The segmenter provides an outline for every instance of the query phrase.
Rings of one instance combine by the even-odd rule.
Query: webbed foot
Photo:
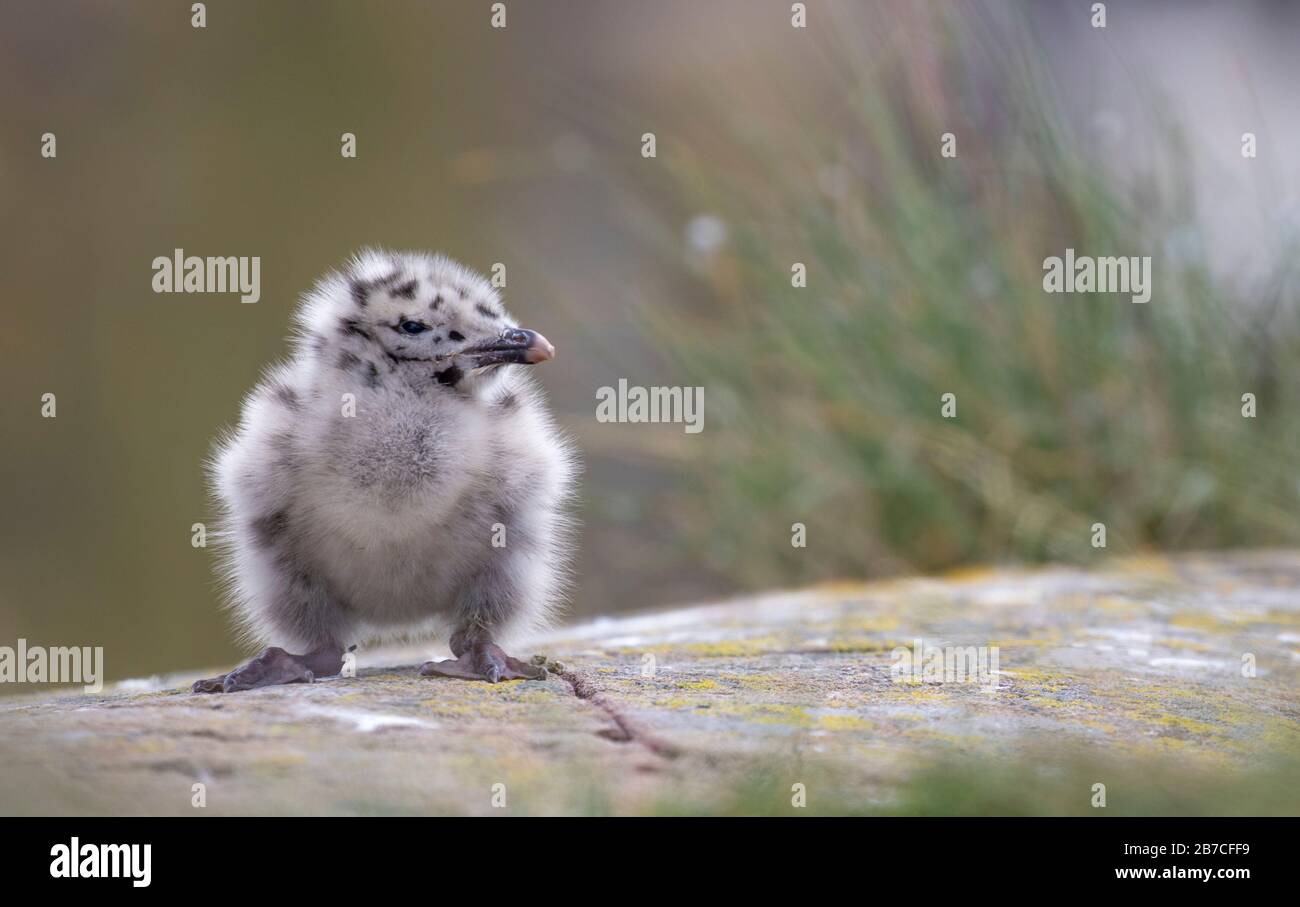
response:
[[[294,655],[278,647],[269,647],[244,665],[224,675],[197,681],[192,685],[192,693],[228,693],[275,685],[297,683],[313,683],[318,673],[323,675],[338,672],[342,657],[332,649],[320,650],[304,655]]]
[[[426,662],[420,669],[420,675],[446,677],[467,680],[478,680],[494,683],[505,680],[546,680],[549,676],[545,667],[527,663],[507,655],[499,646],[489,642],[473,643],[452,659]]]

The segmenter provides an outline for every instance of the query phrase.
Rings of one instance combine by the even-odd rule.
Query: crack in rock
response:
[[[603,738],[618,742],[636,742],[661,758],[674,759],[682,754],[680,748],[659,739],[642,728],[621,708],[607,697],[584,677],[571,670],[556,672],[558,676],[569,684],[578,699],[588,702],[604,711],[616,726],[617,730],[611,729],[600,734]]]

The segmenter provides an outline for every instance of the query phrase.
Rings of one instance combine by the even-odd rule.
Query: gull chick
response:
[[[546,670],[506,655],[498,643],[544,626],[564,597],[570,549],[567,504],[576,473],[575,458],[547,410],[529,369],[554,357],[554,347],[539,333],[519,327],[487,280],[443,256],[368,251],[320,280],[298,309],[291,358],[269,370],[245,401],[239,426],[220,441],[209,470],[223,519],[216,533],[231,604],[246,641],[269,647],[228,674],[194,683],[195,692],[230,692],[339,674],[346,650],[362,641],[442,633],[455,658],[423,665],[420,674],[490,681],[546,678]]]

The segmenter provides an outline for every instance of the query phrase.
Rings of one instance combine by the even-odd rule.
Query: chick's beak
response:
[[[524,349],[524,364],[536,364],[550,360],[554,357],[555,347],[541,334],[533,331],[520,329],[512,333],[523,335]]]
[[[496,340],[467,351],[474,355],[476,367],[506,364],[523,364],[532,365],[553,359],[555,351],[553,346],[542,334],[526,329],[511,328],[504,331]]]

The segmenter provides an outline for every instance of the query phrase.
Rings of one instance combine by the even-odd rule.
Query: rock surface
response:
[[[361,651],[358,676],[229,695],[191,695],[187,682],[204,673],[120,685],[95,696],[62,693],[0,698],[0,812],[7,814],[474,814],[790,812],[862,812],[1085,812],[1096,808],[1094,783],[1105,783],[1111,812],[1295,811],[1295,775],[1258,775],[1300,751],[1300,552],[1260,552],[1119,561],[1102,570],[969,571],[940,578],[846,584],[572,626],[524,648],[562,662],[563,673],[548,680],[490,685],[419,677],[426,649]],[[920,646],[997,647],[997,662],[967,681],[898,682],[896,647],[911,648]],[[207,805],[193,805],[199,783]]]

